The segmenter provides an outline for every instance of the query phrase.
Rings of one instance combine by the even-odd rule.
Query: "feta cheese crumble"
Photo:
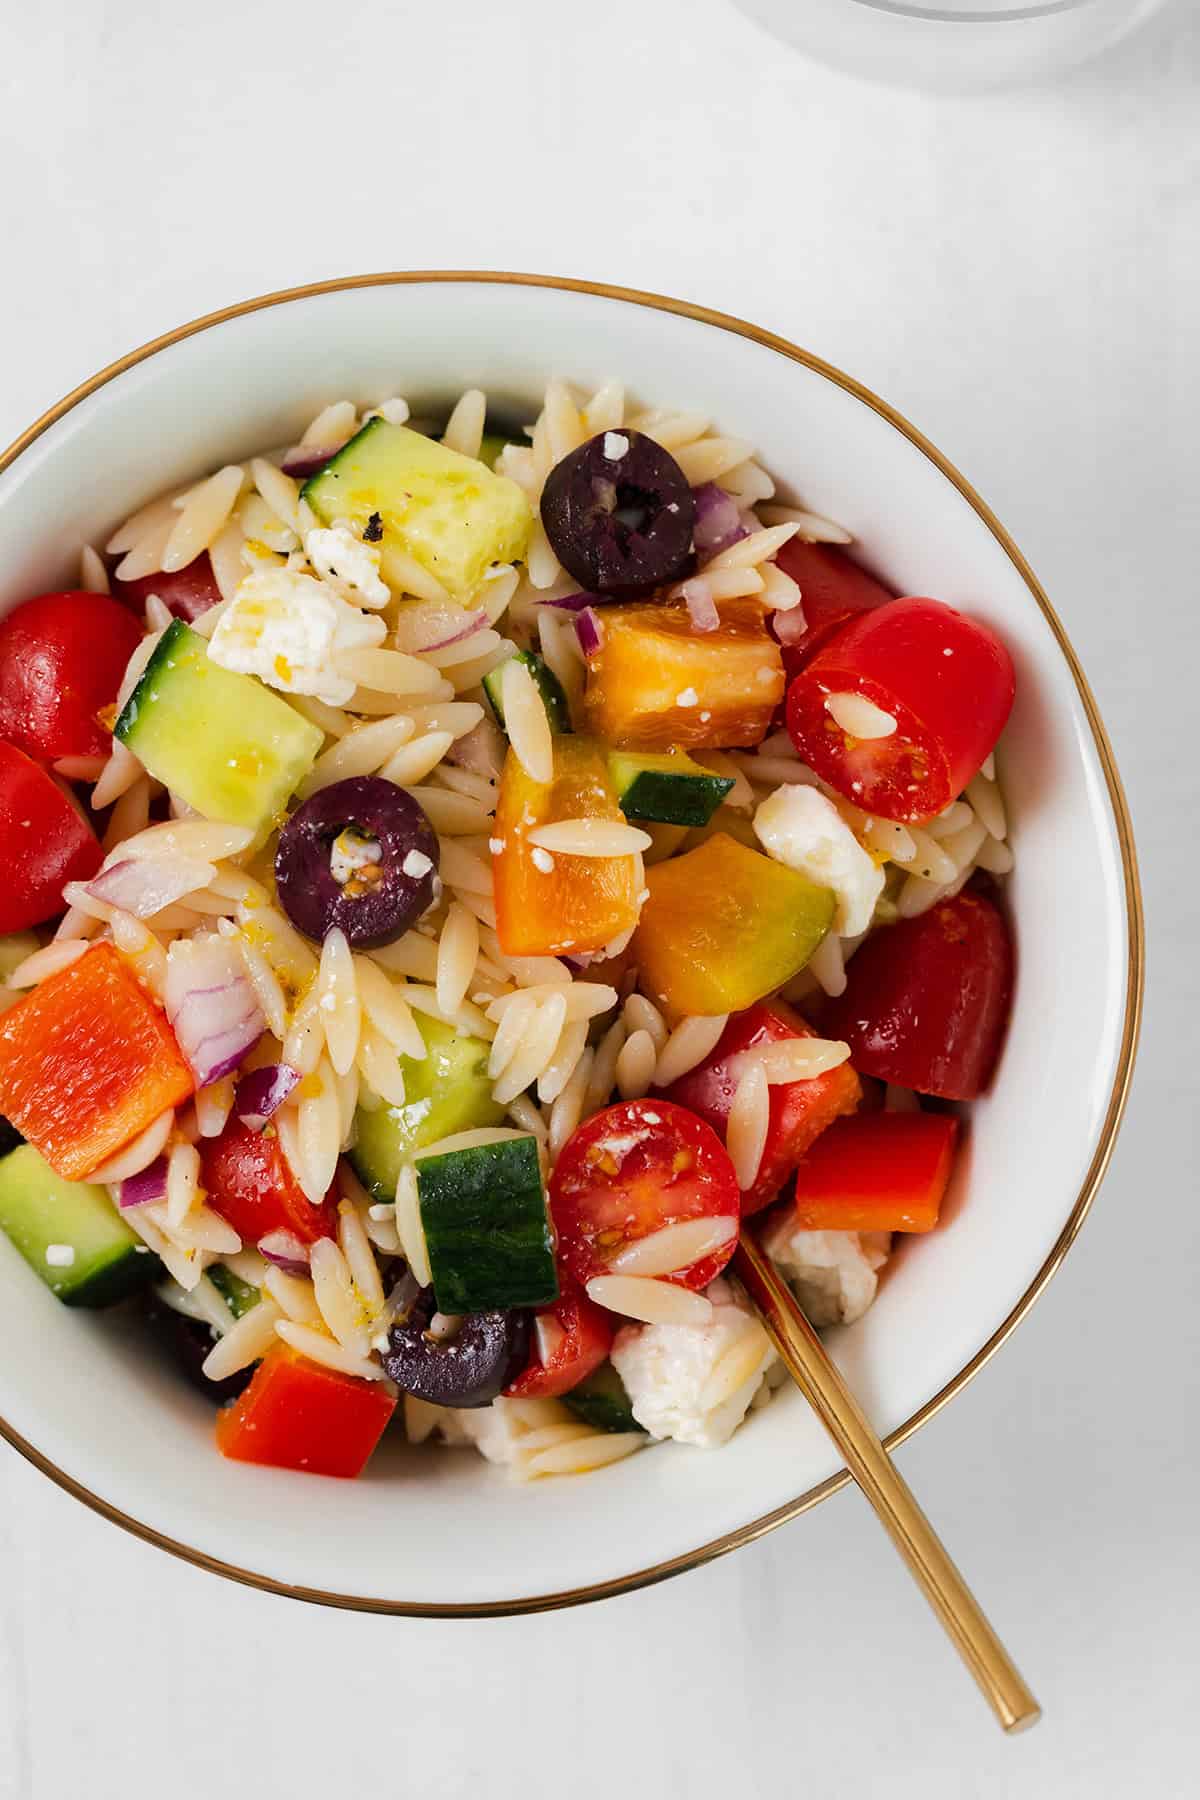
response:
[[[626,455],[629,449],[629,440],[623,433],[609,431],[604,434],[603,454],[609,461],[618,461]]]
[[[377,545],[363,541],[347,521],[336,521],[331,527],[313,527],[304,535],[304,547],[310,563],[320,577],[331,584],[343,598],[373,610],[386,606],[391,598],[390,591],[380,576],[380,551]]]
[[[351,882],[359,871],[372,869],[382,861],[382,848],[378,840],[369,837],[348,826],[334,841],[330,855],[330,871],[337,884],[344,886]]]
[[[727,1281],[718,1278],[706,1291],[713,1308],[711,1319],[703,1325],[633,1324],[619,1330],[610,1357],[627,1390],[635,1419],[651,1435],[712,1449],[726,1443],[743,1419],[766,1371],[778,1358],[762,1325]]]
[[[65,1268],[73,1265],[76,1258],[76,1252],[72,1245],[53,1243],[46,1246],[45,1259],[48,1266]]]
[[[835,807],[818,789],[798,784],[784,784],[760,804],[754,818],[754,830],[768,855],[834,891],[838,901],[832,929],[841,936],[856,936],[867,930],[886,879],[882,870],[860,844]]]
[[[694,687],[687,687],[676,694],[676,704],[684,708],[697,706],[699,698],[698,693]]]
[[[407,853],[401,865],[402,872],[413,879],[420,879],[429,873],[433,866],[431,859],[422,852],[414,849]]]
[[[296,571],[269,565],[252,571],[242,580],[218,623],[208,646],[212,661],[232,671],[254,675],[279,691],[309,695],[337,707],[345,704],[353,695],[357,683],[337,672],[333,664],[338,650],[378,646],[386,635],[385,622],[350,605],[326,583]]]
[[[786,1213],[765,1234],[762,1245],[793,1287],[813,1326],[820,1327],[852,1322],[864,1314],[876,1296],[877,1272],[889,1256],[892,1234],[802,1230],[795,1227],[792,1216]]]

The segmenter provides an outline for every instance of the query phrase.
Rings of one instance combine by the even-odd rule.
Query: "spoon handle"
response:
[[[732,1266],[760,1315],[787,1368],[842,1453],[848,1469],[879,1517],[1005,1731],[1015,1733],[1036,1723],[1041,1710],[1004,1647],[794,1297],[750,1233],[743,1230]]]

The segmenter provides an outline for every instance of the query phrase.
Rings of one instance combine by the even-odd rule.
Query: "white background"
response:
[[[858,1497],[847,1493],[757,1546],[678,1582],[594,1609],[494,1624],[417,1623],[321,1611],[242,1590],[166,1558],[93,1517],[0,1446],[0,1795],[9,1800],[142,1796],[438,1794],[711,1795],[1116,1796],[1197,1792],[1198,1561],[1196,1101],[1197,497],[1200,8],[1178,4],[1140,38],[1052,88],[965,101],[866,88],[806,64],[716,0],[317,5],[308,0],[164,7],[159,0],[64,0],[8,9],[0,30],[0,443],[111,357],[190,316],[272,287],[371,268],[468,266],[544,270],[658,288],[758,319],[855,373],[921,425],[981,489],[1033,561],[1083,655],[1126,774],[1145,867],[1152,982],[1139,1082],[1109,1182],[1063,1272],[1008,1348],[899,1459],[1042,1698],[1046,1719],[1025,1739],[1001,1738]]]

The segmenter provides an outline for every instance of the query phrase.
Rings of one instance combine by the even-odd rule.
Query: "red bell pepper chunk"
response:
[[[1014,668],[1007,649],[987,627],[933,598],[904,598],[866,612],[837,631],[791,682],[787,702],[787,728],[802,758],[840,794],[872,814],[904,823],[921,823],[934,817],[961,792],[992,750],[1009,715],[1015,692]],[[830,696],[845,694],[864,697],[897,721],[889,736],[856,739],[840,727],[825,704]]]
[[[93,830],[55,780],[20,749],[0,740],[0,885],[0,933],[16,932],[48,920],[63,911],[62,888],[69,881],[87,880],[97,872],[104,854]]]
[[[112,733],[97,716],[113,704],[128,661],[142,637],[141,626],[125,607],[106,595],[78,590],[43,594],[21,604],[0,623],[0,735],[33,755],[49,761],[64,757],[108,756]]]
[[[320,1205],[310,1203],[288,1165],[273,1129],[258,1134],[234,1116],[215,1139],[200,1140],[201,1180],[209,1206],[235,1228],[245,1242],[255,1244],[272,1232],[284,1230],[306,1245],[337,1234],[337,1181]]]
[[[524,1398],[540,1397],[554,1398],[570,1392],[596,1370],[609,1354],[615,1334],[611,1315],[592,1302],[565,1271],[560,1271],[560,1296],[552,1307],[538,1309],[534,1323],[534,1341],[528,1366],[504,1389],[505,1397]]]
[[[207,550],[182,569],[169,573],[158,572],[129,581],[112,578],[113,595],[141,614],[150,595],[155,593],[175,616],[192,623],[222,599]]]
[[[970,1100],[985,1090],[997,1062],[1010,1010],[1013,980],[1013,946],[1007,925],[996,905],[981,892],[969,890],[935,905],[923,914],[880,929],[865,941],[847,968],[847,989],[822,1010],[822,1024],[829,1034],[848,1041],[856,1067],[881,1080],[947,1099]]]
[[[846,1063],[820,1076],[790,1083],[772,1084],[770,1091],[770,1122],[755,1184],[740,1196],[743,1217],[757,1211],[772,1201],[809,1147],[836,1119],[857,1109],[862,1089],[853,1067]],[[731,1016],[711,1056],[666,1089],[667,1097],[703,1117],[723,1140],[738,1081],[734,1057],[757,1044],[817,1036],[810,1026],[784,1002],[773,998]]]
[[[891,601],[893,593],[860,567],[846,552],[833,545],[813,543],[794,537],[777,553],[776,562],[801,588],[801,607],[772,614],[771,629],[780,642],[786,676],[790,681],[840,628],[860,614]]]
[[[959,1121],[946,1114],[879,1112],[837,1120],[810,1148],[797,1168],[793,1207],[796,1226],[805,1230],[927,1233],[937,1225],[941,1202],[951,1173]]]
[[[363,1380],[306,1359],[282,1343],[264,1356],[247,1388],[235,1402],[217,1415],[216,1440],[221,1454],[234,1460],[342,1478],[356,1478],[366,1465],[394,1411],[397,1402],[379,1383]]]
[[[164,1014],[143,989],[114,946],[101,942],[0,1016],[0,1110],[63,1178],[82,1181],[171,1107],[191,1096],[195,1084]]]

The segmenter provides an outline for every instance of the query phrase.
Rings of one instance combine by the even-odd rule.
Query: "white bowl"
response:
[[[44,417],[0,459],[0,610],[39,590],[74,582],[80,544],[100,541],[137,502],[234,457],[291,440],[322,402],[346,395],[366,404],[397,391],[430,410],[476,384],[513,420],[530,418],[545,378],[558,374],[586,386],[616,374],[644,401],[699,409],[754,443],[779,479],[852,530],[866,556],[903,591],[938,595],[991,622],[1012,648],[1019,695],[1001,755],[1018,861],[1009,890],[1019,944],[1019,985],[1012,1028],[993,1093],[976,1108],[943,1228],[898,1255],[869,1314],[830,1343],[879,1430],[897,1443],[962,1388],[1033,1303],[1077,1232],[1111,1154],[1132,1065],[1143,977],[1140,906],[1130,826],[1110,748],[1085,681],[1056,617],[1012,541],[970,487],[913,427],[851,379],[783,340],[734,319],[660,297],[538,277],[439,273],[371,276],[265,297],[178,329],[97,375]],[[0,1432],[54,1480],[115,1522],[205,1567],[267,1588],[343,1605],[397,1612],[508,1612],[608,1595],[695,1565],[795,1516],[846,1479],[835,1453],[798,1394],[785,1393],[717,1453],[666,1445],[586,1477],[515,1486],[471,1453],[383,1449],[359,1483],[344,1483],[226,1463],[212,1445],[212,1410],[157,1361],[132,1324],[63,1309],[0,1237],[5,1353],[0,1360]]]

